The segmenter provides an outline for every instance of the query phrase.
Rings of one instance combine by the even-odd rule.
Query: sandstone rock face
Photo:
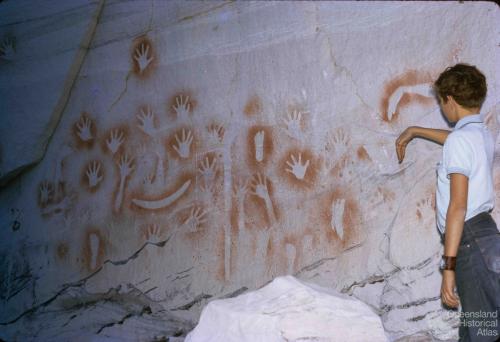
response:
[[[47,145],[59,121],[93,35],[103,3],[83,1],[53,2],[35,6],[28,1],[21,4],[14,2],[7,2],[1,5],[2,13],[0,17],[0,89],[2,121],[0,125],[0,186],[4,185],[26,168],[39,161],[44,156]]]
[[[244,342],[257,341],[357,341],[387,341],[380,317],[366,304],[349,296],[338,293],[330,289],[322,288],[301,282],[291,276],[276,278],[269,284],[259,290],[244,294],[234,298],[212,301],[203,309],[199,323],[195,329],[187,335],[185,342],[210,341]]]
[[[497,130],[499,73],[498,64],[499,9],[491,3],[224,2],[116,1],[74,3],[38,9],[11,1],[0,2],[0,38],[1,146],[1,172],[5,185],[0,190],[0,339],[43,339],[44,312],[57,310],[61,316],[51,321],[51,332],[84,330],[100,339],[113,330],[113,337],[124,336],[135,326],[147,326],[164,318],[169,328],[144,334],[144,339],[183,336],[196,325],[203,307],[211,300],[232,297],[259,288],[280,275],[290,275],[361,299],[378,313],[391,341],[418,334],[441,339],[457,339],[457,316],[442,307],[439,295],[441,276],[437,267],[442,248],[434,217],[435,164],[440,160],[441,147],[419,139],[410,143],[403,164],[397,163],[393,141],[409,125],[448,128],[428,87],[443,69],[460,61],[477,65],[488,78],[489,94],[481,113],[496,136]],[[11,177],[23,166],[34,162],[48,136],[52,136],[41,161],[15,178]],[[75,306],[64,301],[69,292],[87,305]],[[61,99],[65,99],[55,131],[50,130]],[[92,305],[115,312],[107,321]],[[495,173],[497,194],[500,190],[497,157]],[[71,88],[63,85],[77,71]],[[89,36],[88,51],[79,45]]]

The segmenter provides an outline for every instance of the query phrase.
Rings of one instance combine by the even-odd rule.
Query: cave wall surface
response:
[[[30,1],[18,2],[11,1],[2,4],[0,19],[1,34],[0,51],[0,63],[1,67],[0,80],[0,109],[3,121],[0,127],[0,187],[6,184],[24,170],[37,163],[43,158],[49,141],[60,119],[68,99],[71,88],[77,76],[97,24],[97,20],[102,8],[102,3],[78,0],[36,3]]]
[[[461,61],[479,66],[488,79],[489,93],[481,114],[497,137],[499,108],[499,9],[494,3],[418,2],[286,2],[60,1],[37,7],[28,2],[0,2],[0,181],[0,338],[22,340],[68,338],[77,330],[82,335],[150,340],[161,337],[183,335],[194,326],[204,305],[212,299],[234,296],[261,287],[277,276],[289,274],[355,296],[368,304],[381,316],[390,339],[419,334],[441,339],[456,339],[457,314],[442,308],[439,295],[441,275],[437,267],[442,250],[434,213],[435,168],[442,149],[424,140],[410,142],[403,164],[397,164],[394,140],[408,125],[447,128],[429,86],[443,69]],[[500,167],[495,163],[496,191],[500,193]]]

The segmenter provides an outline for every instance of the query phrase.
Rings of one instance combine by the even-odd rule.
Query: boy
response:
[[[460,341],[497,341],[499,337],[498,312],[500,305],[500,234],[494,221],[489,213],[494,207],[494,193],[492,172],[494,149],[494,142],[490,133],[482,121],[479,111],[486,96],[487,89],[485,77],[476,67],[464,64],[458,64],[445,70],[433,85],[442,112],[450,123],[456,123],[452,131],[412,126],[403,131],[396,141],[396,150],[400,164],[402,162],[407,144],[415,137],[424,138],[443,145],[442,159],[437,168],[437,181],[436,204],[438,229],[444,238],[444,253],[441,267],[443,274],[441,289],[441,302],[450,307],[458,307],[460,298],[462,309],[459,331]],[[456,286],[459,298],[454,294]]]

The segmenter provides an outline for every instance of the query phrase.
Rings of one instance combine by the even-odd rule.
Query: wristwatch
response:
[[[443,255],[440,262],[440,269],[443,270],[450,270],[454,271],[455,270],[456,262],[456,256],[447,256]]]

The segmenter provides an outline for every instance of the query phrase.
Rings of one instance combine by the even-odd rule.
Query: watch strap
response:
[[[456,265],[456,256],[444,256],[443,254],[442,259],[442,270],[453,270],[454,272]]]

